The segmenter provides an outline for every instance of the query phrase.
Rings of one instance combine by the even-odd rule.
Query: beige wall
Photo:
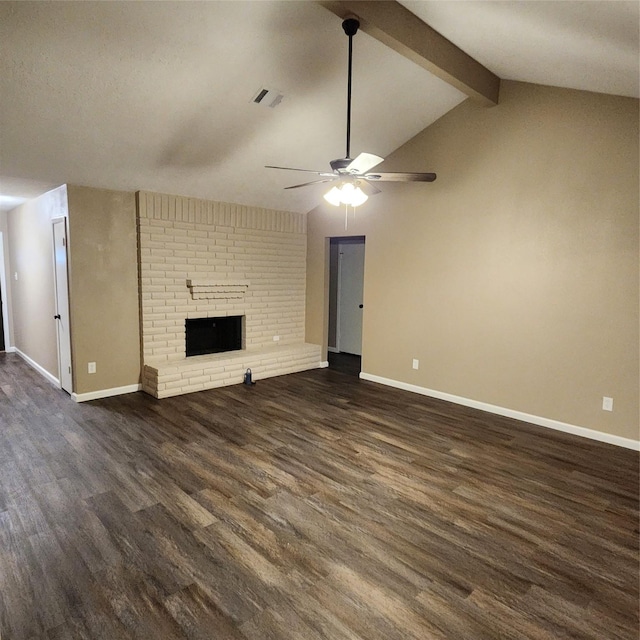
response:
[[[503,82],[500,106],[486,109],[468,100],[399,149],[385,163],[382,170],[437,171],[438,179],[434,184],[382,185],[384,191],[362,206],[346,233],[366,235],[363,338],[363,372],[518,411],[637,440],[639,416],[638,145],[638,100],[510,82]],[[323,205],[308,215],[307,342],[321,342],[326,334],[326,237],[344,235],[344,212]],[[602,396],[614,397],[614,412],[603,412]],[[420,360],[420,370],[411,370],[412,357]]]
[[[7,222],[9,257],[8,285],[11,289],[13,345],[55,378],[59,379],[55,311],[55,298],[52,219],[67,216],[67,200],[66,187],[62,186],[22,205],[7,213]]]
[[[68,185],[69,221],[71,325],[74,383],[74,392],[80,394],[138,384],[140,380],[140,352],[135,197],[133,193],[81,187]],[[87,362],[96,362],[96,374],[88,374]]]

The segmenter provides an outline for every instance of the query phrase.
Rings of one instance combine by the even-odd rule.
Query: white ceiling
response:
[[[286,191],[282,187],[309,180],[306,174],[265,169],[265,164],[327,170],[329,160],[345,156],[347,39],[336,16],[312,1],[265,1],[235,2],[0,2],[0,53],[4,64],[0,82],[0,194],[30,197],[63,183],[127,190],[152,190],[294,211],[310,211],[318,202],[324,186]],[[638,97],[638,2],[434,1],[401,3],[501,77]],[[463,100],[466,96],[362,32],[354,38],[352,157],[364,150],[384,157]],[[271,109],[251,103],[261,87],[278,89],[285,97],[279,107]],[[432,171],[437,167],[398,167],[402,171]]]

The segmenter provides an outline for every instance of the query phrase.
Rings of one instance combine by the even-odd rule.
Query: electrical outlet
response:
[[[414,370],[418,370],[419,368],[419,360],[417,359],[413,359],[412,363],[412,367]]]
[[[609,397],[603,397],[602,402],[602,409],[606,411],[613,411],[613,398]]]
[[[88,373],[91,374],[95,374],[96,372],[96,363],[94,362],[89,362],[88,365]]]
[[[278,335],[274,336],[273,337],[273,341],[276,342],[280,341],[280,336],[276,336]]]

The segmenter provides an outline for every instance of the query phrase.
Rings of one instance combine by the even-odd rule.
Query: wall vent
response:
[[[282,102],[284,95],[280,91],[272,89],[262,88],[253,96],[252,101],[254,103],[271,108],[275,108]]]

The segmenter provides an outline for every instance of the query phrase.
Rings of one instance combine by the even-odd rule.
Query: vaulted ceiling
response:
[[[320,201],[323,186],[285,191],[284,186],[305,181],[304,174],[264,169],[266,164],[325,170],[330,160],[345,156],[347,38],[341,28],[341,14],[362,11],[363,29],[354,37],[352,156],[364,150],[384,157],[472,94],[420,51],[430,44],[429,30],[417,28],[423,21],[499,78],[638,97],[638,2],[582,1],[414,1],[387,3],[239,0],[232,2],[0,2],[0,45],[3,64],[0,79],[0,194],[30,198],[62,183],[126,190],[145,189],[293,211],[309,211]],[[252,101],[263,87],[285,96],[275,109]],[[436,167],[394,167],[395,170],[430,171]],[[410,21],[396,29],[410,11]]]

